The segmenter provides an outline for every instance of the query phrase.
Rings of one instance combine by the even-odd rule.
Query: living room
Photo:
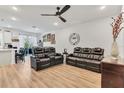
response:
[[[59,5],[61,4],[53,5],[15,5],[0,5],[0,12],[1,10],[0,19],[0,88],[124,88],[124,79],[123,75],[124,69],[124,33],[123,29],[124,5],[74,5],[69,4]]]

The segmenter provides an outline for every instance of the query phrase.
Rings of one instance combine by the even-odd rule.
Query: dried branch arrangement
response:
[[[123,19],[123,14],[124,12],[123,12],[118,15],[120,16],[116,16],[118,17],[114,19],[112,16],[113,21],[111,25],[113,29],[112,33],[114,41],[115,41],[118,36],[120,32],[124,27],[122,27]]]

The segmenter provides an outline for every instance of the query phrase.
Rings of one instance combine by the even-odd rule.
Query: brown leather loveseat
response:
[[[52,66],[59,64],[62,64],[63,62],[63,57],[60,53],[56,53],[55,48],[53,47],[35,47],[31,50],[33,50],[33,55],[31,57],[31,67],[35,69],[35,70],[39,70]]]

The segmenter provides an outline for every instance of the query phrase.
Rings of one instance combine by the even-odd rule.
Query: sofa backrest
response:
[[[56,52],[54,47],[34,47],[33,50],[33,54],[35,55],[44,54],[50,56],[54,56]]]
[[[34,47],[32,48],[33,52],[33,55],[38,54],[44,53],[44,49],[41,47]]]
[[[90,53],[97,55],[104,55],[104,49],[98,47],[96,48],[92,48],[92,52]]]
[[[80,47],[75,47],[74,49],[74,53],[81,53],[82,52],[82,48]]]
[[[45,56],[44,52],[44,48],[40,47],[33,47],[32,50],[34,56],[40,58],[44,58]]]
[[[93,54],[100,55],[104,55],[104,49],[100,48],[101,47],[91,48],[87,48],[75,47],[74,49],[74,53],[78,53],[87,54]]]
[[[56,51],[54,47],[50,47],[49,50],[50,53],[55,53]]]
[[[56,53],[56,51],[54,47],[47,47],[48,52],[45,53],[49,56],[54,56]]]
[[[80,53],[85,54],[90,54],[92,50],[91,48],[82,48],[82,52]]]
[[[104,55],[104,49],[98,47],[94,48],[85,48],[77,47],[73,49],[75,50],[74,51],[73,56],[81,58],[84,58],[93,60],[97,60],[101,61],[103,59]]]

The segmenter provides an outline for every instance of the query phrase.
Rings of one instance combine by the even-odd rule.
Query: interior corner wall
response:
[[[58,31],[55,32],[56,38],[56,46],[55,44],[56,50],[57,52],[61,52],[62,53],[65,47],[67,49],[69,53],[72,53],[74,48],[75,47],[89,47],[93,48],[96,47],[100,47],[105,49],[105,56],[111,55],[110,54],[111,52],[112,40],[113,42],[112,37],[112,27],[109,25],[113,22],[112,21],[111,17],[106,17],[108,18],[99,19],[94,21],[90,21],[86,23],[84,23],[68,28]],[[120,54],[124,59],[124,32],[123,30],[120,34],[118,39],[117,40],[118,45],[120,53]],[[80,41],[78,45],[74,46],[70,44],[69,39],[69,37],[71,33],[78,33],[80,36]]]

